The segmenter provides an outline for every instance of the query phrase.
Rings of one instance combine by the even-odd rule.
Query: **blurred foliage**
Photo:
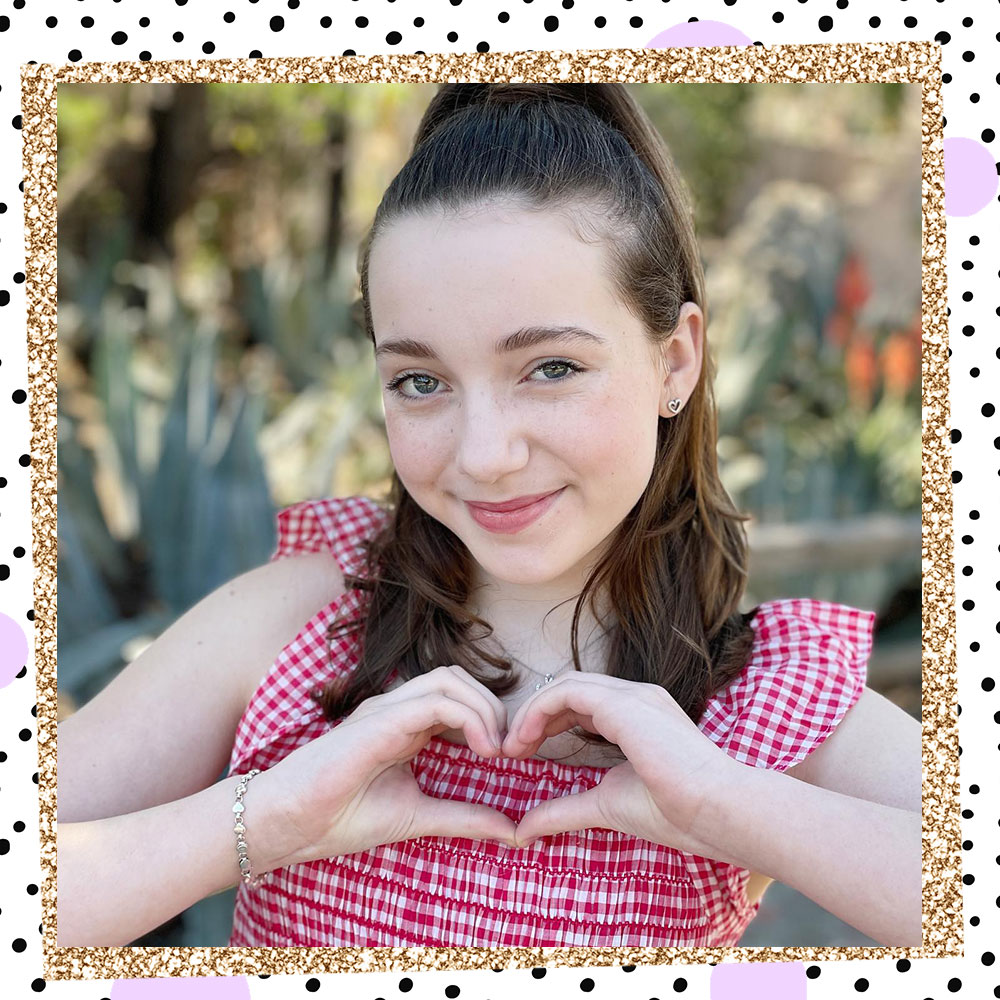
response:
[[[274,543],[273,509],[307,496],[385,493],[391,471],[378,380],[355,310],[357,245],[386,186],[403,161],[434,84],[210,84],[62,84],[59,89],[59,683],[76,704],[85,702],[176,617],[221,582],[266,560]],[[903,85],[631,84],[630,88],[665,137],[694,200],[707,272],[710,346],[718,361],[722,478],[738,505],[763,522],[835,520],[873,511],[914,512],[920,504],[919,88]],[[892,565],[838,576],[755,581],[760,592],[806,593],[875,606],[920,572],[919,552]]]

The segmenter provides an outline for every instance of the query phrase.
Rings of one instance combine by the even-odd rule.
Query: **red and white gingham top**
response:
[[[760,906],[746,901],[747,870],[597,827],[543,838],[519,850],[494,841],[427,837],[274,870],[255,890],[239,884],[230,946],[476,947],[649,946],[735,946]],[[730,755],[746,764],[782,771],[801,761],[830,734],[863,691],[875,613],[818,600],[790,599],[763,603],[752,622],[757,638],[745,671],[711,699],[698,727]],[[353,637],[335,639],[329,652],[325,632],[333,620],[356,609],[359,592],[349,590],[314,616],[279,655],[253,695],[239,724],[230,761],[231,775],[268,767],[331,728],[309,693],[357,665]],[[411,763],[419,787],[430,796],[486,803],[516,821],[538,801],[595,787],[607,768],[575,766],[544,760],[482,759],[469,748],[434,737]],[[363,574],[363,539],[370,536],[388,515],[369,498],[307,500],[279,512],[276,559],[299,552],[332,551],[345,573]]]

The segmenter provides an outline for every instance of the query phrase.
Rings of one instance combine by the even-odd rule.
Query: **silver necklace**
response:
[[[568,667],[573,664],[573,657],[571,656],[568,661],[554,672],[547,672],[543,675],[538,671],[532,668],[519,659],[512,656],[508,652],[507,658],[518,664],[525,669],[538,676],[543,678],[535,684],[533,690],[537,691],[552,681]],[[581,652],[589,648],[593,640],[589,640]]]

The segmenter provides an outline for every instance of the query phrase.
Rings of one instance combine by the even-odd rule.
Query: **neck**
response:
[[[540,594],[537,588],[519,588],[513,585],[486,584],[475,591],[470,610],[494,627],[491,643],[506,655],[515,658],[536,673],[554,672],[572,666],[572,623],[578,595]],[[578,638],[581,666],[591,670],[603,669],[603,631],[589,606],[589,600],[581,610]],[[606,607],[599,604],[605,622],[609,620]]]

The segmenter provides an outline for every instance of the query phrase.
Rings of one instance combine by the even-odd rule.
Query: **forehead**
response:
[[[487,329],[498,336],[528,324],[572,324],[614,332],[634,320],[613,292],[608,271],[608,256],[603,244],[582,242],[562,213],[492,206],[458,213],[442,211],[404,217],[391,223],[373,242],[369,262],[369,291],[376,341],[392,334],[411,336],[432,333],[436,329]]]

